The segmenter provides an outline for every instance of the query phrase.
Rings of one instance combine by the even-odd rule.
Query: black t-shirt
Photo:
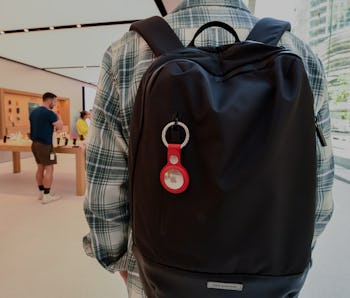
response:
[[[32,111],[29,118],[30,122],[30,137],[32,141],[37,141],[44,144],[52,144],[53,127],[52,123],[58,121],[57,115],[52,111],[42,106],[40,106]]]

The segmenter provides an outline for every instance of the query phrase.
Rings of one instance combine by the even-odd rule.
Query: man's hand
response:
[[[126,285],[127,283],[127,271],[119,271],[119,272],[125,283]]]

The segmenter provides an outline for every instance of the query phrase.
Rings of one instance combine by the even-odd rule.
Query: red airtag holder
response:
[[[160,173],[160,181],[162,186],[169,192],[175,194],[179,194],[183,192],[188,188],[189,182],[189,175],[187,171],[181,163],[181,149],[186,146],[189,140],[189,131],[187,127],[184,123],[177,121],[168,123],[163,129],[162,134],[162,140],[164,144],[168,149],[167,156],[167,164],[163,168]],[[185,133],[185,139],[182,144],[168,144],[166,139],[166,135],[167,129],[175,125],[179,125],[184,129]]]
[[[189,176],[187,170],[182,166],[181,161],[181,151],[180,144],[168,144],[168,161],[161,171],[160,176],[160,180],[162,185],[167,191],[171,193],[178,194],[184,192],[187,188],[189,184]]]

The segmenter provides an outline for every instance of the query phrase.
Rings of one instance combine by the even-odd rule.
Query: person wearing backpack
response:
[[[209,123],[200,121],[202,114],[198,113],[195,124],[185,112],[176,113],[157,131],[147,124],[167,117],[161,101],[148,105],[145,96],[145,107],[141,104],[144,92],[152,92],[151,84],[142,75],[152,73],[148,69],[152,63],[166,56],[161,53],[154,53],[142,36],[143,25],[136,25],[120,39],[110,46],[103,57],[100,80],[94,105],[94,120],[90,128],[91,137],[87,146],[87,171],[88,193],[83,207],[91,232],[84,237],[84,247],[87,254],[96,258],[101,265],[110,272],[120,272],[127,284],[129,297],[249,297],[270,298],[297,297],[304,283],[311,259],[310,252],[329,221],[333,211],[332,187],[333,181],[333,156],[331,148],[330,123],[326,80],[321,63],[308,46],[288,31],[283,34],[278,44],[301,58],[308,84],[303,81],[303,91],[306,97],[313,98],[313,113],[305,123],[302,117],[299,125],[310,131],[312,142],[306,157],[315,155],[315,160],[310,160],[310,172],[315,171],[302,185],[307,188],[309,181],[315,196],[310,195],[307,214],[300,205],[276,206],[287,213],[274,213],[275,222],[246,222],[246,229],[254,233],[262,227],[268,226],[275,230],[280,226],[279,221],[286,217],[297,226],[304,223],[300,218],[307,215],[308,230],[302,244],[297,243],[298,231],[288,225],[286,230],[281,229],[278,233],[284,238],[283,231],[292,231],[294,238],[286,242],[271,236],[271,248],[265,252],[267,243],[263,234],[257,234],[265,246],[254,256],[245,255],[243,259],[220,259],[236,241],[243,244],[238,252],[250,251],[258,241],[250,237],[249,233],[237,236],[237,226],[232,226],[232,235],[217,230],[218,225],[214,222],[215,229],[200,230],[200,224],[207,227],[209,213],[201,210],[202,206],[193,204],[190,195],[194,188],[205,189],[212,182],[200,183],[199,177],[210,176],[203,170],[217,167],[214,162],[209,166],[203,164],[195,165],[202,152],[209,156],[207,152],[220,137],[211,131],[201,130],[201,126],[207,127]],[[255,35],[250,32],[257,21],[241,0],[193,0],[181,2],[164,18],[180,39],[180,44],[187,45],[195,39],[194,47],[203,47],[204,52],[212,51],[213,57],[228,45]],[[249,181],[248,167],[263,174],[265,169],[271,170],[268,164],[262,169],[260,165],[261,158],[252,155],[255,163],[238,162],[240,171],[234,173],[234,177],[221,187],[226,188]],[[271,191],[262,183],[244,190],[244,194],[264,191],[272,197],[281,191],[288,193],[288,186],[278,182],[277,176],[268,183],[277,185]],[[182,92],[186,84],[179,81],[175,84],[178,88],[170,89],[164,80],[164,102]],[[190,72],[203,62],[191,65],[187,61],[180,61],[170,71]],[[190,243],[194,239],[205,240],[216,239],[210,244],[212,256],[203,261],[202,253],[208,249],[198,243]],[[179,129],[183,135],[179,143],[168,140],[166,132]],[[256,126],[247,126],[249,131],[258,132],[270,118],[260,112],[261,123]],[[273,137],[274,147],[269,149],[278,154],[285,149],[288,155],[294,155],[284,144],[283,150],[278,150],[279,143]],[[297,159],[291,162],[284,158],[275,166],[282,170],[285,159],[288,164],[309,163]],[[252,210],[258,219],[267,209],[263,199],[259,209]],[[282,248],[272,244],[291,244],[287,254],[279,258]],[[254,272],[246,271],[231,272],[226,267],[244,268],[247,263]],[[225,30],[206,27],[197,35],[198,29],[211,22],[215,25],[224,26]],[[240,68],[242,73],[264,66],[254,62],[247,68]],[[297,129],[290,141],[290,149],[298,141]],[[192,215],[198,225],[197,231],[188,225]],[[217,259],[222,261],[223,272],[208,271],[218,267]],[[161,40],[171,32],[154,30]],[[193,50],[174,50],[180,58]],[[214,151],[213,160],[220,155],[225,156],[227,150]],[[296,179],[304,172],[294,169],[290,175]],[[302,259],[302,265],[287,262],[288,256],[294,260]],[[153,72],[160,77],[165,62]],[[256,152],[262,151],[269,144],[256,145]],[[186,203],[191,204],[193,213],[186,214]],[[193,111],[203,112],[203,101]],[[157,190],[154,194],[157,203],[152,203],[152,192],[155,186]],[[285,269],[280,260],[286,261],[286,275],[280,274]],[[194,145],[201,135],[204,144]],[[235,132],[245,126],[228,128]],[[276,264],[264,263],[264,253],[269,261]],[[188,107],[185,103],[173,102],[174,106],[182,105]],[[299,258],[298,253],[306,250],[305,256]],[[289,59],[296,61],[292,54],[286,53]],[[201,56],[200,51],[195,53],[198,62]],[[199,75],[208,69],[199,67]],[[180,210],[180,214],[169,214],[173,210]],[[227,76],[222,79],[217,75],[213,75],[224,83]],[[208,203],[209,210],[219,211]],[[255,84],[253,89],[259,90],[261,84]],[[237,36],[226,29],[232,27]],[[146,114],[155,107],[155,114]],[[279,114],[271,114],[279,121]],[[215,96],[224,90],[212,92]],[[225,104],[214,107],[221,110]],[[247,145],[243,137],[242,148]],[[168,246],[173,242],[176,250]],[[256,42],[253,49],[261,47]],[[296,74],[286,72],[291,78]],[[242,210],[249,211],[249,204]],[[301,196],[304,187],[299,187]],[[254,202],[259,204],[259,200],[252,198]],[[249,241],[243,243],[245,235]],[[197,92],[202,88],[192,88]],[[244,124],[245,118],[238,120]],[[231,228],[223,221],[222,225]],[[146,200],[142,201],[143,192]]]

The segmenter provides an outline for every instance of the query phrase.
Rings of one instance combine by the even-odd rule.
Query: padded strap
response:
[[[130,29],[139,33],[147,43],[150,47],[156,56],[158,56],[169,51],[184,47],[182,43],[167,22],[162,18],[158,16],[154,16],[149,18],[132,23]]]
[[[284,32],[291,30],[291,26],[289,22],[284,21],[271,18],[264,18],[259,20],[249,34],[246,40],[258,41],[269,45],[276,46]]]

